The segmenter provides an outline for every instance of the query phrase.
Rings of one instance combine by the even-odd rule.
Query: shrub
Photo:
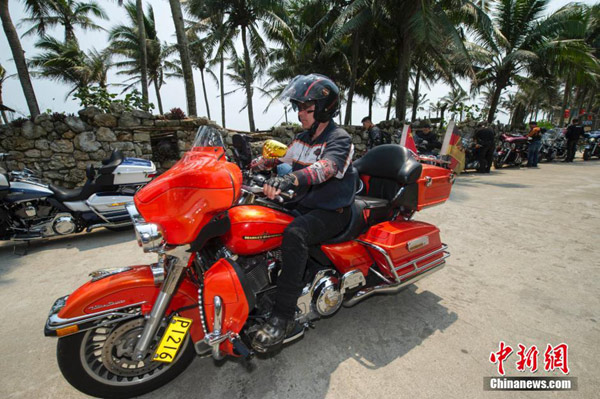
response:
[[[22,127],[24,123],[30,120],[31,119],[21,117],[20,118],[14,119],[11,123],[12,126],[18,128]]]
[[[51,114],[51,121],[54,122],[64,122],[66,118],[66,114],[64,113],[55,112]]]
[[[126,111],[131,111],[134,109],[140,109],[148,111],[155,108],[152,103],[145,103],[142,98],[141,93],[136,89],[133,90],[125,95],[124,99],[117,99],[117,94],[108,92],[105,88],[97,86],[85,86],[78,89],[73,97],[80,100],[80,105],[84,107],[95,106],[105,112],[109,112],[109,108],[112,103],[116,103],[123,104]]]
[[[187,118],[184,112],[184,111],[177,107],[171,109],[168,115],[167,114],[168,119],[175,120],[179,120]]]

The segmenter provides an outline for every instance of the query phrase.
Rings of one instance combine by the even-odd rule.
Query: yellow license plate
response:
[[[163,362],[169,363],[174,360],[179,348],[185,339],[185,336],[191,325],[192,320],[190,319],[179,317],[173,317],[154,355],[153,360]]]

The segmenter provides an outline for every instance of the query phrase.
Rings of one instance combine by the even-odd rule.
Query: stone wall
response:
[[[109,113],[105,113],[93,106],[79,111],[79,116],[67,116],[60,114],[43,114],[21,124],[0,125],[0,152],[9,154],[5,167],[10,170],[20,170],[26,167],[32,170],[45,181],[70,188],[84,183],[86,165],[100,166],[102,160],[108,158],[112,150],[117,149],[122,151],[125,156],[156,160],[158,171],[164,171],[175,163],[177,159],[166,159],[159,157],[153,149],[152,137],[166,134],[176,138],[176,150],[178,157],[189,149],[198,126],[210,123],[206,118],[179,120],[160,120],[147,112],[136,110],[128,112],[118,105],[113,105]]]

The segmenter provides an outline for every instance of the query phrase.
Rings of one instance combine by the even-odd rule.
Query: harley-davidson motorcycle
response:
[[[527,160],[527,152],[529,145],[527,137],[519,134],[502,133],[499,140],[494,156],[493,166],[497,169],[499,169],[506,165],[515,166],[520,166],[523,162]]]
[[[600,144],[599,146],[600,138],[600,131],[592,131],[587,133],[585,137],[585,144],[583,152],[583,160],[585,161],[590,160],[592,156],[596,156],[600,157]]]
[[[104,227],[111,229],[120,229],[132,224],[125,205],[133,200],[133,196],[137,190],[157,175],[154,162],[136,158],[125,158],[120,151],[115,150],[108,159],[102,160],[102,166],[96,170],[92,165],[88,165],[86,171],[87,180],[82,187],[71,189],[45,184],[29,170],[9,172],[0,167],[0,240],[19,240],[26,241],[80,232],[86,229],[90,231],[97,228]],[[4,158],[6,154],[0,154]]]
[[[281,198],[271,201],[262,194],[262,179],[241,167],[249,160],[249,144],[238,136],[234,137],[235,153],[246,153],[245,161],[236,163],[228,161],[220,133],[216,128],[206,126],[199,129],[192,148],[173,167],[137,192],[128,210],[134,222],[138,244],[147,252],[157,253],[157,263],[99,270],[91,274],[91,280],[67,296],[58,299],[53,305],[45,327],[45,336],[58,336],[57,357],[60,370],[69,383],[86,394],[101,397],[133,397],[160,387],[179,375],[197,355],[222,359],[228,356],[250,358],[254,354],[251,344],[253,336],[272,311],[278,276],[282,266],[280,246],[284,229],[294,218],[294,213]],[[343,232],[333,239],[312,248],[303,291],[297,302],[296,318],[299,328],[286,337],[286,343],[298,339],[315,320],[333,315],[343,306],[352,306],[374,294],[391,294],[442,268],[449,254],[436,226],[412,219],[416,211],[446,202],[455,176],[448,169],[418,163],[404,147],[391,144],[378,146],[354,163],[362,188],[353,205],[351,221]],[[263,148],[263,157],[284,156],[285,148],[269,141]]]

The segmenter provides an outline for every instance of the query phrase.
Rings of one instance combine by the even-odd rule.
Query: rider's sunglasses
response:
[[[294,111],[299,111],[297,112],[305,111],[308,113],[314,113],[314,109],[310,110],[307,108],[313,107],[315,104],[311,102],[306,102],[308,103],[292,103],[292,107]]]

